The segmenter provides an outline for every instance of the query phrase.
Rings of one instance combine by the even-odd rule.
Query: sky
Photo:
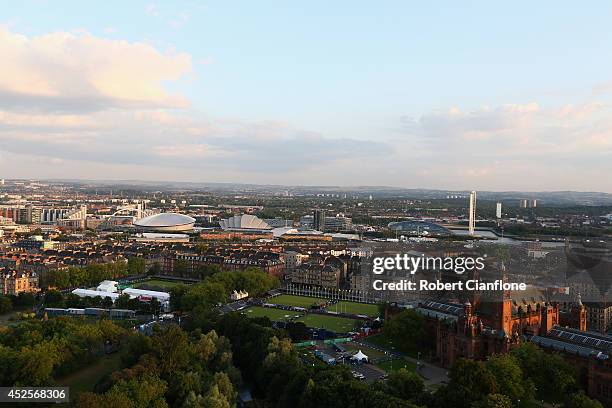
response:
[[[386,186],[467,190],[575,191],[612,191],[612,3],[593,1],[587,7],[571,1],[509,2],[471,1],[249,1],[108,1],[102,2],[21,0],[0,7],[0,178],[138,179],[143,180],[303,185]]]

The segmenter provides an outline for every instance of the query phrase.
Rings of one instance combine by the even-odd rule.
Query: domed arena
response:
[[[146,231],[169,232],[185,232],[192,231],[196,220],[192,217],[176,213],[160,213],[137,220],[134,224],[137,228]]]

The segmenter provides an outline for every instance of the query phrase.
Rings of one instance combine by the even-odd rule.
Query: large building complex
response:
[[[160,214],[156,214],[140,219],[134,222],[134,226],[141,230],[147,231],[168,232],[184,232],[193,230],[194,225],[196,220],[193,218],[182,214],[174,213],[162,213]]]
[[[236,215],[226,219],[221,219],[220,224],[221,228],[226,231],[241,232],[264,232],[271,231],[272,227],[263,220],[255,216],[248,214],[241,215]]]
[[[325,210],[315,210],[314,215],[306,215],[301,217],[299,224],[302,229],[311,229],[322,232],[334,232],[349,231],[353,229],[353,223],[351,218],[343,215],[331,216],[325,216]]]
[[[436,357],[442,366],[450,367],[460,358],[483,360],[494,354],[506,353],[523,342],[532,342],[550,352],[560,352],[578,368],[581,377],[586,379],[588,394],[607,404],[612,403],[612,360],[612,336],[587,331],[587,311],[578,295],[566,312],[561,312],[559,303],[547,301],[544,294],[537,289],[532,288],[527,291],[473,292],[469,299],[462,303],[437,300],[422,300],[414,307],[416,311],[425,317],[428,337],[435,340]],[[388,318],[392,318],[394,309],[390,308]]]
[[[86,227],[87,211],[87,205],[80,205],[73,207],[44,207],[36,206],[29,204],[4,205],[0,207],[0,216],[19,224],[54,225],[67,228],[78,229],[83,229]]]

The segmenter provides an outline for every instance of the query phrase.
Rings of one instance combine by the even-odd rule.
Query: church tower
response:
[[[512,303],[511,294],[509,290],[503,290],[502,295],[502,299],[499,307],[501,312],[499,315],[500,320],[499,323],[499,329],[503,329],[506,334],[511,335],[512,333]],[[509,281],[507,271],[504,263],[502,261],[501,266],[502,276],[502,280],[505,284]]]
[[[546,302],[544,306],[540,308],[541,315],[540,336],[544,336],[548,334],[553,327],[558,323],[557,319],[558,313],[558,306],[555,307],[548,302]]]
[[[581,296],[578,292],[575,304],[571,307],[571,318],[573,327],[582,331],[587,331],[587,318],[586,309],[581,300]]]

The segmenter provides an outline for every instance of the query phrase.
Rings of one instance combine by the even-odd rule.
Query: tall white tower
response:
[[[500,202],[499,201],[496,205],[496,217],[497,219],[501,219],[502,217],[502,203]]]
[[[472,191],[470,194],[469,213],[469,225],[468,229],[469,235],[474,235],[475,231],[476,217],[476,204],[477,196],[476,191]]]

